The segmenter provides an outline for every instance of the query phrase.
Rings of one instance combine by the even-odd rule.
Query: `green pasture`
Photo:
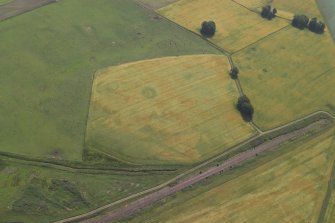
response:
[[[219,54],[217,50],[211,47],[199,37],[183,30],[137,5],[131,0],[63,0],[7,20],[0,23],[0,52],[1,81],[0,86],[0,151],[40,157],[54,157],[63,159],[80,160],[83,147],[91,87],[92,75],[97,69],[130,61],[171,55],[200,54],[204,53]]]
[[[14,0],[0,0],[0,6],[8,3]]]

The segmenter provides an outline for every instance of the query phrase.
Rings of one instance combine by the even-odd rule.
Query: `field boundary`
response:
[[[86,145],[87,129],[89,118],[92,99],[92,96],[93,86],[97,71],[95,70],[91,76],[91,78],[89,92],[88,106],[86,116],[86,120],[84,128],[84,135],[82,145],[83,149],[81,150],[85,150],[86,149]],[[86,159],[85,158],[85,151],[82,151],[82,160]]]
[[[110,174],[123,173],[121,174],[128,173],[137,174],[141,173],[144,174],[148,174],[156,172],[172,172],[176,171],[181,168],[185,166],[173,166],[169,167],[163,166],[165,167],[153,166],[144,166],[146,167],[141,166],[137,168],[135,167],[119,167],[111,166],[105,163],[97,164],[92,164],[80,162],[71,161],[63,160],[47,159],[37,158],[32,158],[27,156],[10,153],[0,151],[0,157],[6,158],[10,161],[20,162],[26,164],[30,165],[43,167],[56,169],[64,171],[73,172],[87,173],[92,174]]]
[[[289,24],[285,26],[265,36],[264,36],[256,41],[240,49],[233,52],[232,55],[233,57],[233,55],[238,53],[254,45],[267,39],[272,37],[272,36],[277,34],[282,31],[289,30],[289,28],[292,26]]]
[[[332,171],[329,180],[326,193],[321,207],[317,223],[322,223],[324,222],[326,213],[329,208],[329,202],[331,198],[333,192],[333,188],[335,184],[335,159],[332,166]]]
[[[15,0],[0,6],[0,22],[23,14],[34,10],[50,4],[53,3],[57,3],[59,0]],[[23,4],[26,7],[22,7]],[[28,5],[27,6],[27,1],[28,3]],[[30,1],[30,5],[29,2]]]

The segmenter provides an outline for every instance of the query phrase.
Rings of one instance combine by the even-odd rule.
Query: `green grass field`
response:
[[[214,55],[198,55],[194,56],[170,57],[141,61],[112,67],[98,72],[94,81],[89,119],[86,139],[88,148],[100,150],[111,155],[116,158],[136,164],[191,163],[197,162],[215,155],[250,137],[255,133],[251,127],[241,119],[239,112],[235,108],[235,104],[239,95],[234,81],[230,78],[229,73],[230,66],[226,57]]]
[[[60,170],[38,167],[6,161],[0,160],[0,192],[1,196],[0,203],[0,214],[1,218],[0,222],[23,222],[27,223],[46,222],[51,222],[87,212],[91,210],[130,195],[134,193],[142,191],[164,182],[173,177],[173,174],[161,173],[146,175],[127,175],[127,173],[119,174],[95,174],[73,173]]]
[[[244,8],[230,0],[181,0],[157,10],[163,15],[181,25],[195,32],[199,33],[203,21],[212,20],[216,23],[217,31],[214,37],[209,38],[210,41],[227,50],[233,52],[245,47],[254,42],[288,25],[288,22],[277,18],[271,21],[268,21],[264,19],[259,15]]]
[[[244,92],[250,97],[255,108],[254,122],[264,129],[269,129],[283,124],[311,113],[318,110],[326,110],[335,114],[335,93],[333,89],[335,82],[335,49],[329,34],[319,35],[313,33],[307,30],[301,31],[291,27],[255,44],[244,50],[233,55],[234,62],[240,69],[240,79]]]
[[[1,79],[0,96],[0,150],[2,151],[33,156],[44,156],[75,160],[80,160],[83,147],[91,86],[92,75],[97,69],[130,61],[173,55],[196,54],[206,53],[219,54],[215,49],[210,47],[200,38],[181,29],[163,19],[140,7],[130,0],[101,0],[97,1],[85,0],[63,0],[53,4],[49,5],[0,23],[0,52]]]
[[[14,0],[0,0],[0,6],[8,3]]]
[[[287,144],[280,150],[271,151],[264,155],[259,156],[257,160],[252,161],[224,174],[213,177],[204,182],[164,200],[134,217],[121,222],[135,223],[142,222],[151,223],[155,222],[182,223],[192,222],[197,223],[216,223],[227,222],[231,223],[250,222],[254,223],[265,222],[317,222],[319,214],[326,191],[335,155],[335,144],[334,127],[324,133],[307,141],[300,140],[292,144]]]

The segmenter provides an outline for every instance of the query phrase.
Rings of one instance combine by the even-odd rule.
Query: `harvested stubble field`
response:
[[[323,35],[318,35],[307,30],[302,31],[291,27],[286,29],[233,55],[234,60],[240,69],[240,80],[245,93],[250,97],[255,107],[255,113],[254,120],[257,125],[264,129],[269,129],[283,124],[304,116],[318,110],[327,110],[335,115],[335,105],[334,101],[335,95],[334,89],[335,79],[335,49],[328,32]]]
[[[290,145],[285,145],[283,150],[276,150],[267,155],[259,157],[256,161],[248,163],[229,172],[211,179],[201,185],[196,185],[191,189],[185,190],[173,197],[166,199],[130,219],[122,221],[130,223],[141,222],[151,223],[155,222],[170,223],[174,222],[183,223],[193,222],[198,223],[214,223],[227,222],[231,223],[250,222],[256,223],[261,222],[267,223],[280,222],[317,222],[328,184],[329,179],[335,154],[335,145],[334,128],[333,128],[309,141],[300,141]]]
[[[324,223],[331,223],[335,222],[335,187],[333,184],[333,186],[330,199],[329,198],[329,202],[327,206],[327,210],[325,214]]]
[[[148,7],[152,8],[153,9],[158,9],[162,7],[166,6],[177,1],[180,1],[178,0],[135,0],[143,4]]]
[[[98,72],[94,80],[90,112],[86,138],[88,147],[100,150],[122,160],[139,164],[182,163],[188,163],[197,162],[210,157],[252,136],[254,131],[248,124],[243,121],[235,107],[235,103],[239,95],[234,82],[229,76],[229,64],[227,58],[223,56],[207,55],[172,57],[141,61],[108,68]]]
[[[200,28],[203,21],[213,20],[216,23],[217,31],[214,37],[208,39],[221,47],[229,51],[234,52],[288,25],[287,21],[282,20],[277,18],[271,21],[268,21],[264,19],[259,15],[246,9],[230,0],[182,0],[157,10],[163,15],[177,23],[195,32],[199,33]]]
[[[320,18],[320,12],[316,4],[316,0],[293,0],[295,1],[289,0],[273,0],[273,5],[280,10],[282,10],[294,13],[295,14],[304,14],[309,17],[316,17]]]
[[[1,79],[0,96],[0,150],[25,155],[43,157],[54,157],[62,159],[75,160],[81,160],[89,103],[92,77],[94,72],[101,68],[125,62],[158,57],[191,54],[200,54],[204,53],[219,54],[220,52],[210,46],[200,38],[157,16],[156,14],[137,5],[131,0],[101,0],[97,1],[87,0],[64,0],[0,22],[0,52]]]

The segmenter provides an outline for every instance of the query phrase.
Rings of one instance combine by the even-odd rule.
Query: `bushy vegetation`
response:
[[[1,196],[0,203],[0,222],[23,222],[27,223],[46,222],[53,222],[68,217],[85,213],[96,208],[149,188],[164,182],[173,177],[178,173],[163,172],[146,174],[144,173],[132,173],[124,172],[121,174],[117,172],[92,173],[88,174],[79,172],[68,172],[66,169],[62,170],[58,170],[46,167],[38,167],[30,165],[15,163],[5,160],[3,163],[4,168],[0,169],[0,192]]]

